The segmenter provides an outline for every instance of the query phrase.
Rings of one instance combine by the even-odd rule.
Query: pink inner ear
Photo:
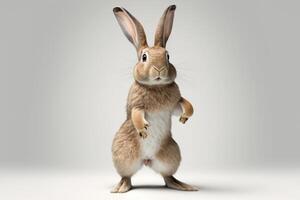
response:
[[[120,25],[124,33],[129,40],[135,45],[137,45],[138,44],[137,39],[137,34],[134,22],[132,21],[128,15],[123,12],[119,12],[117,13],[116,14],[117,18]]]

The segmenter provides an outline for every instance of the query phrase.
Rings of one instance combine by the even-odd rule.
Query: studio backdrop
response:
[[[126,117],[125,106],[129,88],[133,81],[133,67],[137,61],[135,49],[123,35],[112,12],[114,6],[123,6],[139,19],[144,26],[149,44],[153,44],[154,32],[160,16],[167,6],[173,4],[177,5],[172,33],[167,46],[171,61],[178,70],[177,82],[182,92],[194,105],[195,115],[184,125],[178,122],[178,118],[173,118],[172,135],[180,145],[183,159],[181,169],[272,166],[299,166],[300,158],[300,136],[299,51],[300,42],[299,9],[300,3],[296,1],[240,1],[236,0],[166,1],[157,0],[151,1],[110,1],[90,0],[86,1],[48,0],[9,1],[3,0],[0,5],[0,167],[39,167],[113,170],[111,158],[111,145],[114,135]]]

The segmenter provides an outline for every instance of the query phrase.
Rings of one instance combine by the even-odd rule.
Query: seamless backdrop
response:
[[[288,166],[299,167],[300,158],[299,135],[300,130],[299,57],[300,36],[299,20],[299,1],[240,1],[236,0],[164,1],[159,0],[147,1],[111,1],[89,0],[85,1],[49,0],[8,1],[2,0],[0,6],[0,167],[39,167],[93,169],[112,170],[110,149],[113,136],[125,118],[125,109],[127,93],[132,82],[132,68],[136,62],[135,48],[127,41],[113,15],[112,8],[116,6],[123,6],[141,21],[147,34],[149,44],[153,43],[154,31],[159,18],[166,7],[171,4],[177,5],[173,30],[167,45],[171,59],[178,71],[177,81],[181,89],[182,94],[192,102],[195,108],[195,114],[186,125],[179,124],[177,117],[173,121],[173,135],[181,148],[183,159],[181,167],[185,169],[200,168],[248,167],[267,166]]]

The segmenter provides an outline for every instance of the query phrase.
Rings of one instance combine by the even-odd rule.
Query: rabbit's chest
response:
[[[161,143],[165,137],[169,135],[170,134],[171,126],[171,111],[169,110],[160,110],[162,111],[150,112],[146,112],[145,115],[145,119],[149,122],[149,126],[147,130],[148,134],[148,135],[145,139],[141,139],[141,151],[143,159],[150,159],[154,157],[157,152],[160,148]]]

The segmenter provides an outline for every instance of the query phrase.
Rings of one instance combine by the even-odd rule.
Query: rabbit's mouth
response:
[[[172,82],[172,80],[167,77],[164,77],[158,76],[154,78],[149,78],[145,80],[136,80],[140,83],[146,85],[154,85],[152,86],[159,85],[163,85],[168,84]]]
[[[152,79],[152,82],[155,84],[161,84],[168,83],[170,81],[168,77],[157,76],[157,77]]]

